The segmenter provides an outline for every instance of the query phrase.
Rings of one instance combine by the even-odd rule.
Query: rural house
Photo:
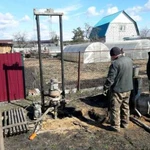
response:
[[[11,53],[12,51],[13,44],[13,40],[0,40],[0,53]]]
[[[90,35],[89,34],[89,39],[93,41],[94,40],[100,41],[102,42],[106,42],[123,41],[125,38],[130,37],[135,37],[139,36],[139,31],[136,22],[124,11],[119,11],[119,12],[103,17],[92,29]]]

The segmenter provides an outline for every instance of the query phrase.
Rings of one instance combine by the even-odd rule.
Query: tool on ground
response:
[[[150,126],[147,125],[138,119],[134,117],[131,117],[130,115],[130,120],[134,123],[140,126],[141,127],[143,127],[146,131],[150,132]]]
[[[43,122],[40,121],[36,123],[34,131],[29,137],[29,140],[33,140],[37,135],[38,131],[40,130],[42,125],[40,124]]]
[[[42,125],[42,120],[45,116],[45,115],[51,111],[55,110],[53,109],[55,108],[51,108],[49,107],[44,113],[41,117],[34,121],[35,125],[34,131],[33,132],[29,137],[30,140],[32,140],[36,137],[39,130],[41,129]]]

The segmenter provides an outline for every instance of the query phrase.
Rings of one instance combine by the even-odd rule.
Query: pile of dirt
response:
[[[39,133],[48,132],[55,133],[64,134],[70,131],[74,130],[78,130],[82,128],[86,130],[91,130],[89,131],[95,130],[99,130],[99,128],[91,125],[89,125],[86,123],[81,121],[80,119],[73,117],[70,118],[66,117],[67,118],[52,120],[53,119],[48,119],[42,123],[42,127],[40,132],[39,130]]]

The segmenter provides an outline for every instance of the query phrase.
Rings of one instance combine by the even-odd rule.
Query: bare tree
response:
[[[146,26],[145,28],[143,28],[140,32],[141,37],[145,37],[143,38],[148,37],[150,36],[150,28],[149,30]]]
[[[85,23],[85,29],[84,34],[87,39],[89,39],[89,36],[92,29],[92,25],[91,27],[88,23]]]
[[[18,33],[16,33],[13,35],[14,39],[15,43],[16,41],[17,47],[22,48],[26,47],[28,43],[27,41],[27,37],[26,33],[16,32]]]

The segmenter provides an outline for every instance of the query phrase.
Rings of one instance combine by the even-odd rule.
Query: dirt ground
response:
[[[43,121],[41,128],[38,133],[34,140],[29,140],[29,136],[33,133],[33,128],[29,128],[29,132],[22,134],[4,138],[5,148],[7,150],[98,150],[102,149],[111,150],[146,150],[150,149],[150,144],[149,140],[150,136],[150,133],[140,126],[130,121],[129,128],[125,129],[121,128],[121,133],[116,133],[109,130],[109,123],[105,122],[103,125],[99,122],[106,116],[107,109],[106,107],[107,105],[105,99],[99,99],[101,98],[100,94],[95,96],[89,96],[87,97],[83,96],[78,99],[70,100],[67,104],[63,112],[59,111],[58,119],[53,119],[51,115],[52,114],[48,114]],[[140,118],[144,123],[150,126],[150,122],[149,122],[142,118]],[[16,105],[21,102],[17,102]],[[98,113],[98,116],[94,115]]]
[[[32,133],[34,129],[33,126],[29,125],[29,131],[26,133],[9,137],[5,137],[4,140],[5,150],[146,150],[150,149],[150,144],[149,140],[150,136],[150,133],[139,124],[135,123],[130,120],[129,128],[125,129],[121,128],[121,131],[118,133],[108,130],[110,125],[108,122],[101,124],[101,122],[107,114],[107,109],[108,103],[106,99],[101,95],[99,91],[89,91],[81,93],[82,92],[75,93],[71,93],[66,96],[67,103],[64,110],[59,110],[57,119],[53,119],[53,114],[48,113],[42,122],[41,128],[38,132],[37,136],[33,140],[29,140],[29,137]],[[27,107],[31,105],[33,101],[39,101],[41,97],[27,97],[27,99],[13,102],[8,104],[4,104],[0,105],[0,110],[7,109],[16,107],[20,107],[24,108],[26,114],[30,113]],[[138,118],[137,115],[131,114],[131,116],[137,118],[150,127],[150,120],[148,116]],[[147,86],[147,82],[144,77],[144,82],[142,92],[146,92]],[[141,76],[145,76],[145,68],[146,67],[142,67],[140,74]],[[36,66],[37,61],[34,65],[32,60],[32,63],[27,62],[29,66]],[[145,66],[145,62],[139,61],[135,64],[142,64]],[[145,94],[148,99],[149,94]],[[29,120],[28,115],[27,118]]]

